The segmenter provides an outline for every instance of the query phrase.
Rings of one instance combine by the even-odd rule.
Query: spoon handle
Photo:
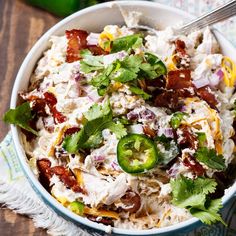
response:
[[[236,0],[234,0],[227,3],[208,13],[203,15],[192,21],[182,26],[178,29],[175,29],[180,33],[186,33],[190,32],[194,30],[200,29],[213,24],[219,22],[228,18],[232,16],[236,15]]]

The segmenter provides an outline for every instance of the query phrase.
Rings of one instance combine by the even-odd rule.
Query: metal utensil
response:
[[[185,34],[195,30],[201,29],[207,26],[209,26],[224,20],[233,16],[236,15],[236,0],[233,0],[219,7],[218,8],[195,19],[190,22],[183,25],[178,28],[175,28],[176,35],[177,34]],[[158,31],[151,27],[144,25],[139,25],[132,27],[128,27],[131,29],[144,31],[148,31],[149,33],[158,35]]]

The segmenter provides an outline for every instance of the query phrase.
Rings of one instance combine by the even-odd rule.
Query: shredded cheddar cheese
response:
[[[226,57],[223,57],[222,64],[222,69],[224,74],[224,78],[223,78],[225,83],[227,87],[233,87],[235,83],[236,75],[236,66],[234,62],[228,57],[224,56]]]

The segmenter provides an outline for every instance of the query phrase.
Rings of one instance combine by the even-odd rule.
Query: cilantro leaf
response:
[[[111,52],[112,53],[118,52],[123,50],[128,51],[130,50],[128,49],[134,49],[140,47],[142,45],[142,41],[143,41],[140,35],[136,34],[132,35],[130,35],[115,39],[112,43],[112,47]]]
[[[115,80],[123,83],[131,81],[135,79],[137,79],[140,66],[142,62],[142,57],[141,57],[138,55],[132,55],[128,56],[122,61],[117,60],[114,64],[115,64],[115,68],[116,68],[111,75],[113,80]]]
[[[26,102],[18,106],[14,109],[11,109],[6,112],[3,118],[4,122],[11,124],[17,125],[18,126],[34,134],[34,135],[38,135],[37,131],[36,131],[29,126],[29,121],[33,119],[30,106],[28,102]]]
[[[102,135],[102,130],[108,128],[112,132],[116,134],[117,138],[121,138],[126,134],[126,130],[122,124],[117,124],[112,121],[112,111],[109,103],[107,100],[102,107],[95,103],[89,110],[89,111],[84,113],[84,126],[79,132],[65,138],[63,143],[63,147],[67,152],[72,153],[76,153],[79,149],[84,148],[95,148],[99,146],[103,140]]]
[[[139,87],[131,86],[130,86],[129,90],[133,93],[137,95],[139,95],[145,100],[147,100],[151,98],[152,96],[149,94],[145,92],[141,89]]]
[[[162,75],[164,75],[168,72],[167,71],[165,64],[155,55],[150,53],[145,53],[144,57],[146,61],[146,63],[143,63],[140,68],[141,69],[141,73],[143,77],[145,77],[149,79],[153,79],[157,78]]]
[[[195,158],[199,161],[203,163],[207,166],[213,169],[220,170],[224,170],[226,167],[225,163],[225,159],[224,159],[223,155],[217,155],[216,151],[213,149],[209,149],[205,147],[201,147],[196,151],[195,156]]]
[[[109,85],[111,80],[110,75],[114,69],[114,65],[112,64],[111,64],[101,73],[93,78],[92,77],[91,83],[93,86],[98,88],[98,93],[101,97],[102,96],[105,94],[106,90]]]
[[[199,140],[199,145],[200,147],[204,146],[204,144],[206,140],[206,134],[203,132],[197,132],[196,135],[197,133],[198,142]]]
[[[80,51],[80,55],[81,55],[83,59],[81,60],[80,61],[80,70],[85,73],[89,73],[95,71],[100,70],[104,68],[103,61],[103,56],[93,56],[89,50],[87,49]]]
[[[206,202],[206,207],[202,209],[192,208],[190,209],[190,213],[195,217],[199,218],[203,223],[210,225],[219,221],[220,222],[226,226],[227,226],[226,224],[221,217],[222,216],[218,213],[221,208],[223,207],[221,199],[214,199],[216,200],[211,200]]]
[[[170,125],[171,123],[172,128],[177,129],[179,127],[181,123],[184,118],[184,116],[185,116],[189,114],[182,112],[175,112],[172,116],[170,121]]]
[[[215,192],[217,182],[213,179],[199,177],[194,180],[181,176],[176,179],[171,179],[172,195],[173,196],[172,203],[179,207],[188,209],[191,214],[196,217],[200,219],[203,223],[210,224],[217,222],[215,221],[220,221],[224,223],[218,211],[222,208],[221,199],[211,200],[208,196],[209,193]]]
[[[126,129],[122,123],[116,123],[112,121],[110,122],[109,122],[103,127],[107,128],[116,135],[117,138],[119,139],[126,135],[127,133]]]

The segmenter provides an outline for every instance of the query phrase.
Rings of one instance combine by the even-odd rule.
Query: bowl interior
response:
[[[38,59],[42,56],[44,51],[49,47],[49,38],[53,35],[63,35],[66,30],[76,28],[84,29],[88,31],[99,32],[102,30],[105,25],[114,24],[120,25],[124,24],[123,18],[120,11],[120,7],[126,11],[137,11],[142,12],[141,23],[162,29],[168,26],[172,26],[183,21],[189,20],[192,16],[182,11],[166,6],[155,3],[139,1],[134,2],[132,1],[121,1],[117,2],[109,2],[104,4],[100,4],[80,11],[68,17],[57,24],[41,37],[31,50],[25,59],[18,73],[12,93],[11,104],[12,109],[16,106],[18,99],[18,92],[27,89],[28,84],[31,74],[34,69]],[[15,127],[11,126],[14,141],[22,167],[34,187],[47,202],[51,206],[74,221],[79,222],[91,227],[105,231],[107,227],[90,221],[86,219],[76,215],[65,208],[54,199],[41,185],[30,169],[27,163],[25,154],[22,146],[20,140],[19,130]],[[146,230],[141,231],[137,230],[129,230],[114,228],[115,233],[131,235],[149,235],[158,233],[162,234],[185,227],[199,221],[194,218],[180,224],[158,229]],[[236,50],[217,30],[215,33],[223,50],[223,54],[230,56],[236,61]],[[228,195],[224,197],[224,201],[227,201],[233,194],[236,188],[236,184],[228,191]]]

